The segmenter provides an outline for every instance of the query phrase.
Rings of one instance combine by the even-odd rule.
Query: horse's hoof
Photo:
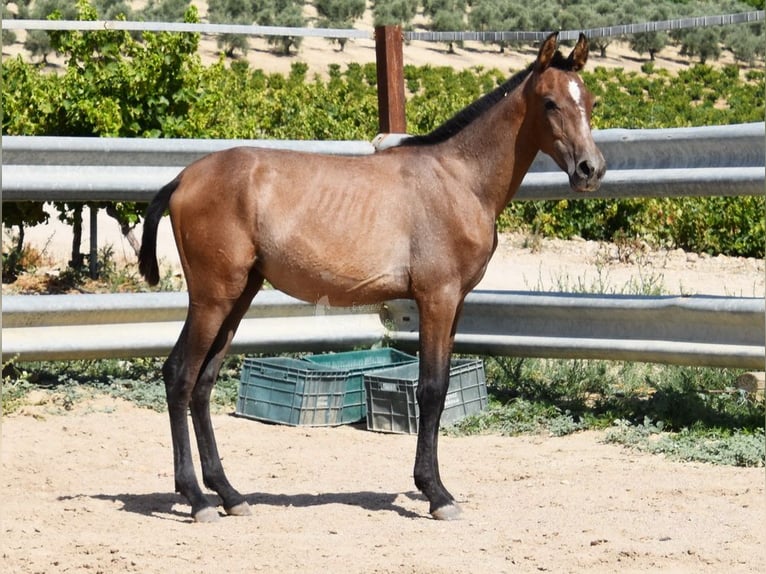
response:
[[[250,508],[247,502],[243,502],[226,509],[225,510],[227,514],[233,516],[250,516],[251,512]]]
[[[447,521],[460,519],[462,512],[458,504],[453,502],[432,511],[431,514],[434,519]]]
[[[193,515],[195,522],[205,523],[209,523],[216,522],[221,519],[216,509],[212,507],[205,507],[200,510]]]

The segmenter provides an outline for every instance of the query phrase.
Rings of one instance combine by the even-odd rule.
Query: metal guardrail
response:
[[[137,22],[109,20],[83,21],[6,19],[1,21],[4,29],[34,30],[116,30],[166,32],[180,32],[277,36],[288,36],[367,39],[372,37],[371,30],[339,29],[200,23]],[[704,16],[691,16],[659,21],[600,27],[583,30],[560,30],[560,40],[575,40],[582,31],[590,38],[622,36],[631,34],[758,22],[764,20],[764,10]],[[443,32],[405,31],[404,36],[407,41],[451,42],[460,41],[539,41],[544,39],[551,31],[447,31]]]
[[[187,293],[146,293],[142,294],[107,294],[30,296],[16,295],[3,297],[3,360],[17,359],[21,361],[87,359],[168,355],[180,333],[186,314],[188,302]],[[339,350],[373,346],[385,337],[385,329],[380,320],[379,306],[348,308],[335,308],[312,305],[292,298],[278,291],[262,291],[257,297],[240,325],[231,350],[239,353],[252,352],[275,353],[314,350]]]
[[[466,299],[455,343],[456,352],[515,356],[628,360],[695,365],[764,368],[764,300],[759,298],[614,296],[490,291],[474,291]],[[166,355],[175,343],[185,318],[187,303],[186,293],[153,293],[62,296],[7,296],[3,298],[3,352],[7,360],[14,357],[22,361]],[[233,351],[242,353],[344,350],[386,342],[407,350],[417,350],[418,311],[413,301],[397,300],[378,305],[342,309],[307,304],[276,291],[260,292],[234,338]]]
[[[557,293],[476,291],[467,296],[455,339],[455,350],[465,353],[508,356],[624,360],[690,365],[763,369],[766,356],[765,340],[764,299],[755,298],[598,295]],[[402,300],[386,303],[384,316],[393,344],[406,350],[416,350],[418,338],[417,310],[413,302]]]
[[[581,357],[760,368],[764,365],[764,300],[758,299],[703,297],[628,297],[476,292],[468,295],[456,341],[456,351],[465,352],[550,357]],[[369,142],[334,142],[98,139],[92,138],[5,137],[3,143],[3,200],[122,200],[147,201],[186,164],[212,151],[242,144],[351,155],[375,153]],[[114,357],[167,354],[179,334],[186,311],[186,294],[154,294],[3,297],[3,351],[7,359],[16,356],[22,360]],[[586,197],[612,197],[764,194],[764,122],[732,126],[658,130],[605,130],[594,133],[610,167],[600,192]],[[403,348],[413,348],[417,339],[416,312],[412,302],[392,302],[367,308],[339,310],[302,303],[276,292],[259,293],[232,346],[235,352],[270,352],[336,350],[373,345],[387,338]],[[564,176],[547,156],[538,156],[519,193],[519,199],[573,198]]]
[[[365,155],[374,153],[375,147],[368,141],[193,140],[47,137],[6,136],[3,140],[3,201],[127,201],[148,202],[160,188],[191,162],[211,152],[241,145],[347,155]],[[766,147],[764,141],[764,122],[726,126],[645,130],[608,129],[594,132],[594,137],[606,159],[609,168],[600,190],[587,196],[605,198],[731,195],[756,195],[764,193]],[[546,156],[539,154],[515,198],[519,200],[570,199],[586,196],[575,196],[569,191],[566,175]]]

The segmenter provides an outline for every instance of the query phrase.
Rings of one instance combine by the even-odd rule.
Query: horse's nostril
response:
[[[590,177],[593,172],[593,165],[587,160],[583,160],[585,161],[581,161],[578,167],[579,172],[587,178]]]

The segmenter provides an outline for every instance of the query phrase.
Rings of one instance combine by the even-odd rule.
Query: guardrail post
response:
[[[379,133],[406,133],[405,104],[403,70],[402,30],[400,26],[380,26],[375,28],[376,55],[379,115]]]
[[[90,225],[90,237],[89,260],[89,274],[91,279],[98,279],[100,272],[98,265],[98,243],[97,239],[98,233],[98,206],[89,203]]]

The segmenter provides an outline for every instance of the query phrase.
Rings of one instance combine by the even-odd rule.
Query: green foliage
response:
[[[188,117],[191,130],[184,137],[290,139],[371,139],[377,132],[377,100],[375,67],[371,64],[366,65],[350,64],[344,72],[337,66],[330,66],[328,80],[316,77],[311,80],[306,79],[307,66],[301,63],[294,63],[288,77],[278,74],[266,74],[259,70],[251,70],[246,63],[234,63],[228,69],[222,60],[204,70],[200,79],[200,96]]]
[[[322,27],[339,29],[348,28],[352,28],[355,20],[361,18],[364,13],[366,6],[366,0],[316,0],[315,6],[319,15],[318,25]],[[348,39],[342,38],[332,40],[337,42],[340,46],[342,52]]]
[[[160,378],[164,358],[139,358],[130,360],[114,359],[60,361],[55,363],[39,362],[29,362],[22,365],[9,362],[3,366],[2,412],[6,414],[12,413],[25,404],[25,398],[31,390],[45,391],[51,398],[50,402],[55,408],[62,407],[67,411],[79,400],[98,394],[104,394],[129,401],[141,407],[163,412],[166,407],[165,385]],[[212,395],[211,402],[213,410],[232,412],[236,399],[243,356],[226,357],[221,368],[218,381]]]
[[[663,433],[662,424],[653,424],[649,418],[642,423],[635,424],[622,420],[617,420],[607,432],[605,442],[621,444],[633,449],[662,455],[675,460],[705,462],[714,464],[747,467],[764,467],[764,446],[766,439],[763,428],[747,432],[720,429],[697,431],[689,429],[684,429],[676,433]]]
[[[457,434],[492,432],[514,435],[524,433],[546,433],[558,436],[584,429],[608,429],[606,440],[686,460],[696,460],[742,466],[764,466],[764,401],[728,387],[736,378],[737,372],[729,370],[652,365],[648,364],[581,360],[542,360],[492,357],[485,362],[491,405],[487,411],[461,421],[450,431]]]
[[[419,5],[419,0],[373,0],[372,4],[374,21],[374,26],[393,25],[400,25],[405,28],[411,27],[409,25],[415,16]]]
[[[190,74],[198,74],[199,61],[197,56],[198,38],[197,34],[145,33],[141,41],[134,40],[126,31],[105,30],[92,32],[56,31],[51,33],[52,47],[67,58],[66,72],[61,77],[61,101],[48,117],[47,134],[54,135],[142,137],[173,136],[183,123],[195,95],[189,84]],[[95,21],[99,13],[85,0],[78,0],[78,19]],[[188,11],[188,21],[197,21],[196,8]]]

